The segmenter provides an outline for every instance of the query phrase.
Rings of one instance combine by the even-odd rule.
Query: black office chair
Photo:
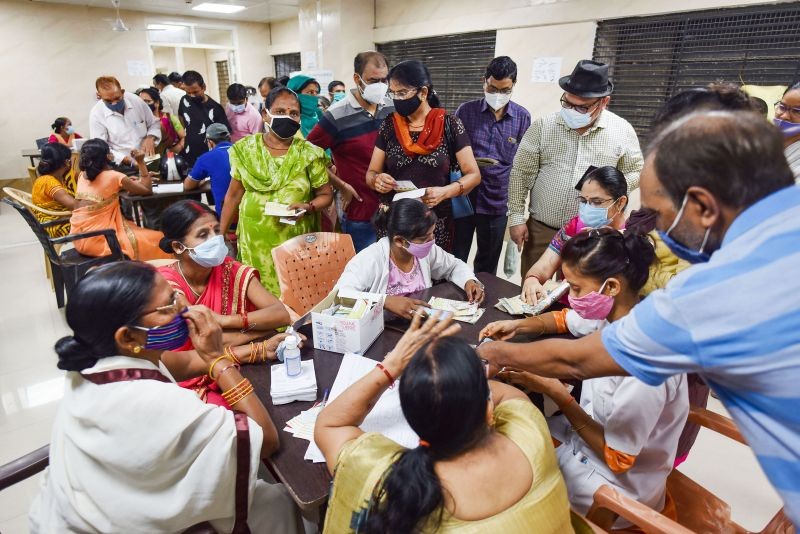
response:
[[[35,140],[36,145],[37,149],[41,150],[45,144],[49,143],[49,137],[43,137],[45,138],[40,138]]]
[[[91,268],[100,265],[126,259],[122,251],[114,229],[106,229],[54,238],[50,237],[46,232],[46,228],[53,225],[63,223],[65,219],[59,219],[45,223],[40,223],[30,211],[23,205],[9,198],[3,198],[2,201],[16,209],[29,225],[41,244],[52,268],[53,283],[58,307],[62,308],[65,302],[64,293],[68,299],[72,290],[83,275]],[[111,251],[110,256],[98,257],[90,257],[81,255],[74,249],[67,250],[59,255],[53,245],[66,243],[97,236],[104,236]]]

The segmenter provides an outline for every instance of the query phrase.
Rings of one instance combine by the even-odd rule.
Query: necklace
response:
[[[180,259],[177,263],[178,269],[181,276],[186,283],[187,285],[195,296],[196,297],[200,297],[201,294],[196,291],[192,285],[188,280],[182,271]]]

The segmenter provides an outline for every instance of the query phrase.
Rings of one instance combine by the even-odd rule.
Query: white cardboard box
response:
[[[384,329],[383,311],[385,295],[334,289],[327,297],[311,310],[311,314],[314,348],[343,354],[351,352],[363,355]],[[340,303],[352,308],[357,298],[368,298],[378,303],[360,319],[352,319],[327,315],[320,312]]]

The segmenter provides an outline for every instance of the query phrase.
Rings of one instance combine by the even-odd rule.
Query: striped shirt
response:
[[[796,141],[785,148],[784,152],[788,163],[794,175],[796,183],[800,185],[800,141]]]
[[[696,265],[677,275],[664,289],[653,292],[624,318],[610,325],[602,333],[603,344],[616,362],[630,374],[651,385],[658,385],[674,373],[697,372],[719,396],[755,453],[768,478],[783,498],[787,515],[796,525],[800,524],[800,267],[800,187],[791,186],[764,198],[741,213],[728,229],[721,246],[708,263]]]
[[[537,119],[525,133],[515,156],[510,176],[508,206],[509,226],[522,224],[526,222],[525,201],[530,196],[529,214],[536,220],[554,228],[560,228],[578,213],[577,193],[574,188],[589,166],[615,166],[626,176],[629,192],[638,186],[640,172],[643,166],[643,158],[638,139],[633,127],[625,120],[609,110],[604,110],[591,128],[582,135],[567,126],[558,112]]]

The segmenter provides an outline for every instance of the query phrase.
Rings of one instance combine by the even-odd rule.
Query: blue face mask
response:
[[[579,206],[579,219],[587,226],[593,228],[597,228],[608,225],[612,219],[608,215],[608,208],[596,207],[592,206],[587,203],[581,203]]]
[[[243,113],[246,109],[246,104],[237,104],[239,105],[230,104],[230,108],[234,113],[239,114]]]
[[[115,103],[111,103],[105,102],[106,107],[112,111],[114,112],[121,113],[124,111],[125,107],[125,103],[124,99],[121,100]]]
[[[71,135],[73,134],[75,130],[73,126],[71,126],[71,125],[67,127],[66,130],[67,135]]]
[[[710,227],[706,229],[705,235],[699,250],[693,250],[678,242],[669,235],[672,230],[676,227],[682,217],[689,195],[685,195],[680,209],[674,221],[666,232],[658,230],[659,236],[675,256],[692,264],[708,262],[711,254],[704,252],[710,234]]]
[[[182,316],[181,312],[168,323],[164,325],[149,328],[134,325],[133,328],[147,332],[146,341],[143,348],[147,350],[160,351],[166,351],[175,350],[183,346],[189,338],[189,329],[186,321]]]
[[[338,92],[333,94],[333,102],[337,102],[345,98],[346,94],[345,92]]]

